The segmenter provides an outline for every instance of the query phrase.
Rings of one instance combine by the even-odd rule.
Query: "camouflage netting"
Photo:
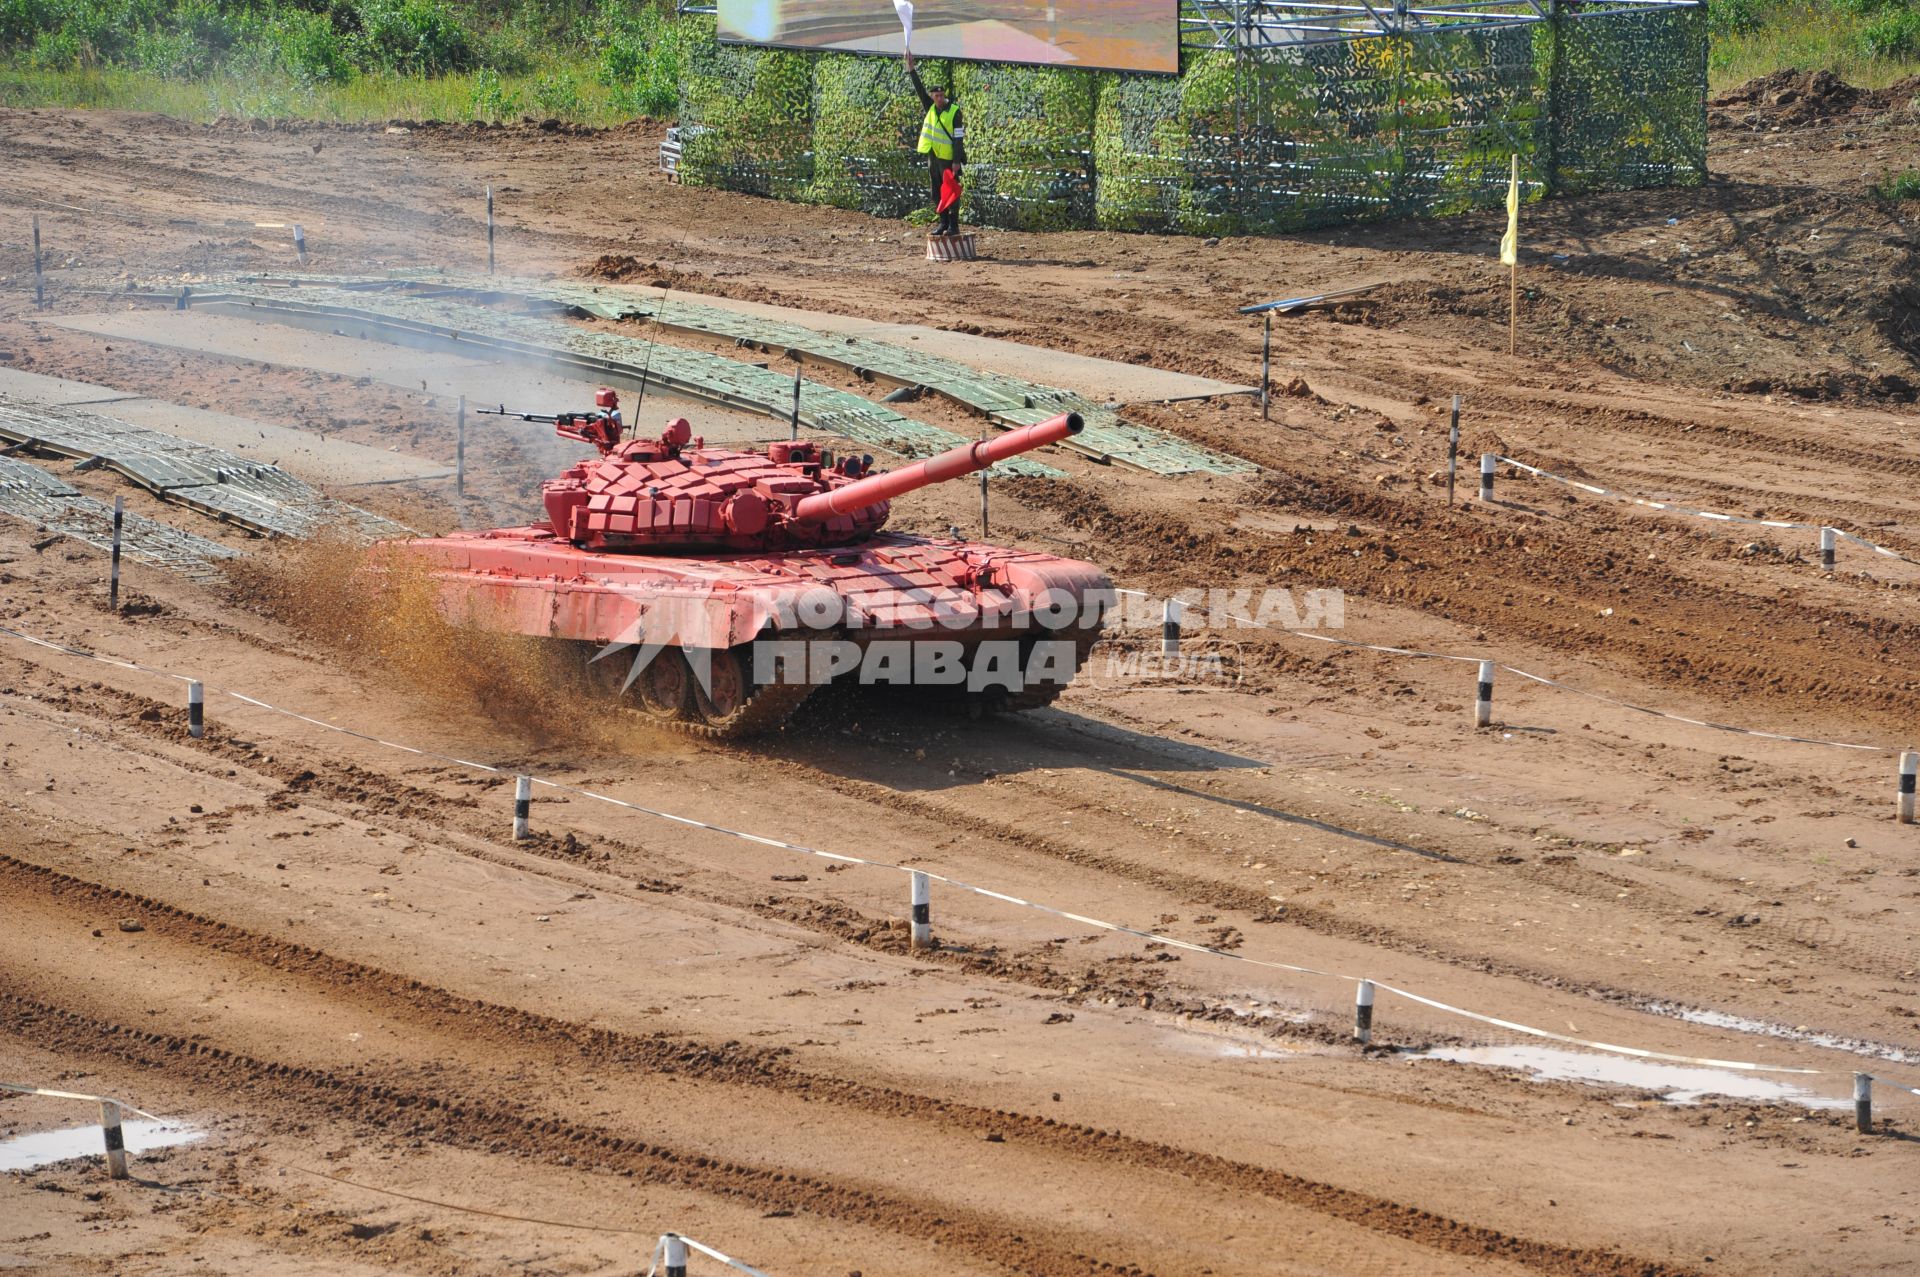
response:
[[[1188,48],[1179,78],[990,64],[922,62],[923,79],[950,85],[968,115],[967,221],[979,225],[1028,229],[1087,227],[1208,234],[1271,233],[1382,217],[1433,216],[1501,204],[1514,154],[1531,195],[1698,183],[1705,177],[1705,9],[1584,14],[1558,3],[1549,22],[1241,52]],[[897,216],[928,205],[925,162],[914,150],[922,110],[897,59],[722,47],[711,40],[711,18],[686,18],[704,24],[683,90],[683,180]]]

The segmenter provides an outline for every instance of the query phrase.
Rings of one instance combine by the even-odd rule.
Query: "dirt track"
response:
[[[542,790],[531,843],[506,838],[512,781],[397,752],[212,696],[207,740],[187,740],[173,684],[6,641],[0,657],[0,1078],[113,1094],[205,1126],[211,1138],[137,1163],[152,1184],[108,1187],[86,1166],[0,1178],[0,1256],[58,1272],[643,1272],[650,1239],[526,1221],[689,1233],[777,1274],[1907,1272],[1920,1239],[1911,1175],[1915,1103],[1882,1089],[1891,1137],[1857,1137],[1848,1111],[1714,1099],[1697,1104],[1428,1060],[1394,1048],[1519,1042],[1515,1035],[1383,996],[1377,1050],[1349,1045],[1352,985],[1180,952],[947,891],[936,898],[940,953],[907,951],[902,883]],[[1269,466],[1255,480],[1159,481],[1071,461],[996,498],[996,537],[1092,557],[1139,590],[1287,585],[1348,591],[1348,638],[1479,655],[1685,716],[1890,747],[1913,745],[1918,569],[1843,546],[1840,572],[1821,574],[1812,535],[1706,524],[1501,476],[1502,506],[1444,505],[1446,401],[1466,397],[1465,456],[1490,449],[1604,486],[1730,513],[1837,525],[1916,558],[1916,225],[1867,193],[1920,142],[1910,93],[1775,101],[1777,85],[1718,108],[1711,186],[1558,202],[1529,209],[1521,358],[1509,358],[1493,217],[1213,244],[1096,234],[986,237],[990,260],[934,273],[900,225],[665,184],[652,170],[655,131],[212,129],[126,116],[0,111],[0,349],[7,364],[450,460],[446,406],[388,386],[112,342],[35,321],[24,219],[41,213],[56,312],[102,311],[123,282],[290,263],[274,221],[301,221],[324,271],[475,265],[482,185],[501,194],[505,270],[582,274],[936,325],[1243,381],[1258,376],[1259,332],[1232,309],[1268,297],[1384,281],[1353,303],[1277,323],[1274,421],[1244,398],[1139,410],[1149,421]],[[572,731],[565,701],[543,725],[441,670],[355,661],[248,599],[137,572],[138,615],[106,614],[101,556],[0,517],[0,623],[200,677],[328,720],[737,828],[939,872],[1250,957],[1369,977],[1550,1031],[1676,1053],[1837,1071],[1776,1081],[1842,1101],[1854,1067],[1920,1082],[1916,834],[1892,823],[1892,759],[1688,728],[1503,676],[1497,731],[1471,731],[1472,669],[1234,633],[1239,688],[1154,688],[1095,674],[1050,712],[974,724],[831,702],[751,749]],[[478,426],[466,506],[444,484],[342,493],[429,527],[520,509],[541,478],[524,437]],[[902,501],[895,522],[927,532],[972,519],[969,491]],[[0,1135],[76,1118],[53,1100],[6,1100]],[[1672,1011],[1740,1016],[1773,1032],[1710,1028]],[[134,492],[129,508],[216,534]]]

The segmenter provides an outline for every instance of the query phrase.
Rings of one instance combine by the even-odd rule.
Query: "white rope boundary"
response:
[[[1902,747],[1876,745],[1805,737],[1692,718],[1584,689],[1494,660],[1493,665],[1527,680],[1642,714],[1688,725],[1745,736],[1782,742],[1885,754],[1903,753]],[[1266,632],[1351,649],[1415,658],[1475,664],[1483,664],[1484,658],[1365,643],[1311,632],[1267,625],[1248,620],[1246,624]],[[1154,596],[1138,590],[1119,589],[1114,592],[1152,600]]]
[[[1610,499],[1660,511],[1694,517],[1722,523],[1764,527],[1781,530],[1832,531],[1840,538],[1856,543],[1879,555],[1915,566],[1914,561],[1894,551],[1854,534],[1827,524],[1806,523],[1755,518],[1701,510],[1672,502],[1664,502],[1604,488],[1560,475],[1498,453],[1492,454],[1496,460],[1540,477]]]
[[[825,850],[693,819],[541,777],[530,777],[536,784],[688,827],[763,846],[847,864],[860,865],[908,875],[918,873],[957,890],[1104,930],[1257,968],[1329,978],[1357,986],[1367,982],[1404,999],[1446,1013],[1525,1035],[1616,1055],[1711,1068],[1808,1076],[1858,1076],[1857,1071],[1803,1068],[1660,1052],[1575,1037],[1484,1014],[1361,977],[1253,957],[1092,917],[907,866]],[[206,688],[261,709],[333,732],[396,750],[497,775],[516,774],[512,770],[386,740],[213,685]],[[2,626],[0,633],[50,650],[146,674],[187,682],[198,680],[24,634]],[[1890,1081],[1894,1088],[1920,1097],[1920,1090]]]

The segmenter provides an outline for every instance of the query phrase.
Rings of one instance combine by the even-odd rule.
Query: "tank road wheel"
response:
[[[667,649],[656,654],[632,685],[633,698],[649,717],[665,722],[681,722],[691,718],[694,710],[694,680],[685,658],[678,649]]]
[[[679,725],[679,730],[710,739],[733,739],[778,729],[814,689],[806,682],[757,684],[751,678],[752,645],[744,646],[702,654],[710,657],[707,685],[704,689],[690,672],[694,708],[690,721]]]

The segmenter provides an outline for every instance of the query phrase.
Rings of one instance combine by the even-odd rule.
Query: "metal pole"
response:
[[[1477,727],[1484,728],[1491,725],[1492,703],[1495,669],[1495,661],[1484,660],[1479,663],[1475,712],[1475,723]]]
[[[931,947],[930,908],[930,880],[924,872],[910,870],[911,884],[911,948],[922,949]]]
[[[1460,415],[1461,397],[1457,394],[1452,397],[1451,418],[1448,453],[1447,501],[1450,507],[1454,502],[1459,440],[1460,440]]]
[[[308,262],[306,243],[303,227],[296,223],[293,227],[294,242],[298,259],[300,265],[305,266]]]
[[[1896,818],[1899,823],[1915,824],[1916,785],[1920,782],[1920,752],[1906,751],[1901,754]]]
[[[1262,420],[1270,420],[1270,370],[1272,322],[1272,312],[1268,311],[1265,316],[1263,344],[1261,387]]]
[[[188,704],[189,734],[191,739],[203,739],[205,734],[204,715],[204,691],[202,683],[198,681],[190,681],[188,687]]]
[[[989,499],[988,472],[984,470],[980,473],[979,480],[980,518],[981,534],[984,540],[990,535],[989,526]]]
[[[1364,1046],[1371,1041],[1375,990],[1373,982],[1364,979],[1359,982],[1356,993],[1356,1002],[1354,1036],[1356,1040]]]
[[[112,526],[110,582],[110,611],[117,613],[120,590],[120,584],[124,514],[123,497],[116,496],[114,506]]]
[[[1873,1130],[1872,1111],[1872,1075],[1866,1073],[1856,1072],[1854,1076],[1854,1102],[1857,1131],[1862,1134],[1871,1134]]]
[[[32,233],[34,260],[35,300],[36,309],[43,308],[45,303],[44,294],[44,282],[40,224],[39,217],[35,214],[32,218]]]
[[[802,386],[802,369],[800,359],[796,352],[796,364],[790,420],[790,440],[797,440],[798,436],[799,417]]]
[[[456,459],[456,495],[464,498],[464,482],[466,439],[466,405],[465,396],[461,395],[458,400],[457,415]]]
[[[110,1177],[117,1180],[129,1178],[120,1105],[113,1100],[102,1100],[100,1106],[105,1148]]]
[[[1833,572],[1836,566],[1837,534],[1835,529],[1823,526],[1820,530],[1820,554],[1822,571]]]
[[[486,189],[487,251],[487,272],[490,276],[495,270],[495,230],[494,197],[490,184]]]
[[[1496,463],[1496,454],[1486,453],[1481,455],[1480,470],[1479,501],[1490,502],[1494,501],[1494,486]]]
[[[676,1234],[669,1233],[663,1237],[664,1247],[664,1277],[687,1277],[688,1248],[684,1240]]]

